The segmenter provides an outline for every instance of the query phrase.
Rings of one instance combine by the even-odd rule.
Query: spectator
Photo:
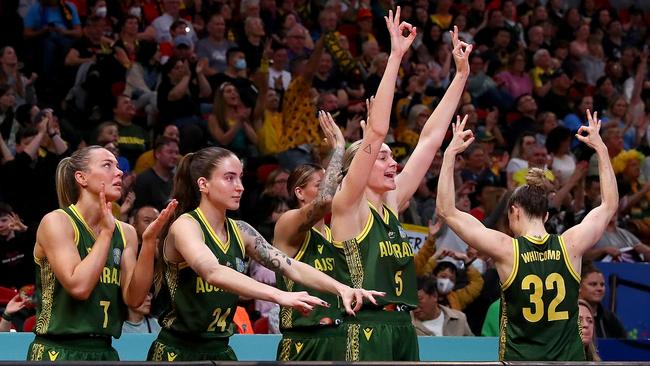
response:
[[[10,288],[19,288],[25,285],[34,284],[36,280],[34,274],[35,268],[32,254],[36,237],[35,230],[28,228],[10,206],[0,202],[0,286]]]
[[[26,308],[28,301],[22,297],[20,293],[17,293],[7,304],[0,318],[0,332],[8,332],[15,326],[13,323],[13,318],[15,314]]]
[[[42,75],[51,79],[62,65],[63,55],[74,40],[82,37],[81,23],[76,6],[72,2],[61,0],[39,0],[30,7],[24,19],[24,36],[26,40],[34,40],[31,50],[33,54],[28,58],[37,62],[42,61],[39,69],[43,71]]]
[[[551,160],[550,168],[556,177],[558,177],[560,183],[565,183],[573,173],[576,167],[576,159],[570,150],[570,143],[573,135],[571,131],[564,127],[555,127],[549,134],[545,144]]]
[[[287,182],[289,175],[289,171],[285,169],[281,168],[277,168],[271,172],[266,179],[265,182],[263,191],[261,195],[266,195],[270,196],[279,197],[286,199],[288,198],[287,186]]]
[[[113,107],[113,120],[117,123],[118,127],[119,138],[117,142],[120,149],[121,155],[128,159],[131,166],[134,166],[137,159],[140,155],[146,151],[149,143],[147,132],[140,126],[133,123],[133,119],[136,113],[135,106],[129,96],[121,95],[115,98],[115,103]]]
[[[154,151],[152,149],[147,151],[140,155],[136,162],[134,170],[135,174],[139,174],[148,169],[153,167],[155,163]],[[178,143],[180,143],[180,133],[178,128],[174,125],[166,125],[161,135],[162,136],[172,139]]]
[[[507,92],[514,100],[525,94],[532,94],[533,89],[532,84],[532,80],[526,70],[526,60],[524,52],[516,52],[509,55],[507,64],[508,68],[495,76],[495,80],[505,92]]]
[[[133,225],[136,231],[138,239],[138,243],[142,243],[142,235],[148,226],[159,216],[160,212],[155,208],[151,206],[142,206],[134,212],[130,218],[129,223]]]
[[[598,79],[604,75],[605,67],[605,59],[602,46],[599,39],[595,36],[589,36],[588,41],[587,53],[583,55],[580,64],[582,71],[584,71],[587,84],[591,86],[595,86]]]
[[[16,135],[19,125],[16,121],[14,112],[16,103],[15,93],[13,88],[6,84],[0,84],[0,138],[4,140],[7,146],[11,151],[15,150],[16,141],[15,140]]]
[[[217,73],[222,73],[226,71],[227,60],[226,56],[228,49],[238,46],[234,42],[226,39],[226,24],[225,20],[221,14],[213,14],[210,19],[207,25],[207,29],[208,35],[197,42],[196,53],[198,57],[209,59],[209,66],[206,70],[206,75],[209,77]]]
[[[135,61],[131,66],[127,72],[124,94],[130,96],[135,105],[136,110],[140,111],[144,110],[147,114],[147,126],[153,126],[157,113],[157,88],[161,78],[160,69],[160,54],[155,43],[143,41],[139,43]]]
[[[157,334],[160,332],[161,328],[156,318],[150,316],[152,296],[150,292],[145,298],[144,302],[137,308],[128,308],[128,315],[122,327],[122,333],[150,333]]]
[[[154,147],[154,155],[156,160],[153,167],[145,171],[137,177],[134,191],[136,196],[136,200],[134,206],[136,209],[144,206],[152,206],[161,211],[165,208],[171,196],[174,172],[179,159],[178,142],[165,137],[161,137],[156,140]]]
[[[524,94],[515,101],[517,112],[519,112],[520,118],[512,122],[508,131],[507,138],[510,146],[514,146],[515,142],[518,141],[519,137],[525,133],[536,133],[538,130],[538,125],[536,120],[537,116],[538,106],[534,98],[528,94]]]
[[[601,133],[603,141],[608,150],[608,153],[611,159],[615,158],[618,154],[624,151],[624,143],[622,131],[617,125],[613,124],[607,124],[601,129]],[[597,160],[595,156],[590,157],[589,175],[598,175]]]
[[[288,50],[288,56],[290,61],[300,57],[307,57],[310,50],[307,46],[306,38],[309,37],[309,33],[301,24],[296,24],[288,30],[284,42],[287,46]]]
[[[585,300],[592,308],[595,322],[594,325],[597,338],[626,338],[626,332],[622,324],[616,314],[603,307],[602,300],[605,294],[605,280],[601,271],[596,268],[593,264],[588,263],[583,264],[579,294],[579,298]]]
[[[118,162],[118,166],[121,171],[126,174],[130,173],[131,167],[129,160],[122,156],[120,156],[119,143],[120,136],[119,133],[119,128],[117,123],[108,121],[101,124],[97,127],[95,142],[96,144],[106,148],[114,154]]]
[[[208,128],[213,139],[221,146],[233,151],[237,156],[244,157],[250,157],[256,155],[255,146],[257,143],[257,134],[253,125],[251,108],[244,105],[241,100],[237,88],[232,84],[228,82],[224,82],[216,92],[213,107],[213,113],[209,116],[208,123]]]
[[[607,31],[604,38],[602,43],[604,52],[608,59],[619,60],[621,59],[623,48],[623,28],[620,21],[615,19],[610,22],[607,26]]]
[[[609,256],[612,261],[637,262],[650,262],[650,247],[642,243],[640,239],[636,237],[633,233],[617,225],[618,215],[615,215],[610,221],[603,235],[598,241],[592,249],[588,250],[585,254],[585,258],[592,260],[602,260]]]
[[[248,65],[245,57],[246,57],[242,49],[234,47],[228,50],[226,54],[227,62],[226,70],[222,73],[215,74],[210,79],[210,83],[215,93],[224,83],[228,82],[236,87],[243,103],[249,107],[253,106],[257,93],[253,86],[253,83],[249,80],[247,71]]]
[[[535,52],[532,59],[534,67],[530,72],[533,83],[534,92],[536,97],[543,97],[551,90],[551,75],[553,74],[553,70],[551,60],[551,55],[547,49],[541,48]]]
[[[164,42],[172,42],[172,37],[170,33],[170,27],[174,21],[180,20],[186,23],[186,28],[190,28],[188,32],[192,41],[197,41],[198,39],[191,23],[185,20],[180,17],[180,10],[181,0],[163,0],[162,3],[164,13],[158,17],[152,22],[151,27],[153,27],[156,35],[156,39],[159,43]]]
[[[479,54],[473,54],[470,61],[471,66],[470,75],[468,79],[467,88],[476,104],[480,108],[492,107],[494,106],[506,110],[512,105],[512,98],[506,93],[498,89],[495,81],[486,72],[487,66],[483,57]]]
[[[545,146],[537,144],[533,146],[526,151],[527,167],[521,169],[513,174],[513,178],[514,186],[510,189],[526,184],[525,178],[530,168],[538,168],[543,170],[546,178],[550,182],[555,182],[555,176],[552,171],[548,169],[548,153]]]
[[[607,126],[612,125],[616,126],[623,131],[624,150],[628,150],[634,148],[638,142],[636,129],[632,125],[633,122],[632,117],[632,113],[628,112],[628,107],[629,105],[623,96],[617,96],[610,101],[607,111],[604,113],[603,124]]]
[[[272,63],[269,68],[268,77],[268,87],[277,90],[287,90],[291,81],[291,74],[287,71],[288,63],[288,52],[285,46],[279,45],[273,50]]]
[[[581,326],[581,336],[583,344],[585,348],[585,353],[588,361],[601,361],[594,344],[595,340],[593,310],[587,301],[580,299],[578,303],[579,305],[579,318]]]
[[[569,91],[572,82],[567,73],[561,69],[557,69],[551,76],[551,88],[540,100],[540,111],[553,111],[559,119],[562,119],[571,112],[569,96]]]
[[[552,112],[543,112],[537,115],[537,123],[540,128],[539,132],[535,135],[535,139],[541,144],[545,145],[550,132],[559,126],[558,121],[556,115]]]
[[[593,100],[594,108],[601,116],[606,109],[607,111],[609,101],[613,98],[616,92],[612,79],[607,76],[603,76],[597,80],[596,85],[596,89]]]
[[[13,87],[16,99],[16,108],[26,103],[33,104],[36,102],[36,92],[34,87],[34,83],[37,78],[37,74],[32,72],[29,78],[26,77],[20,69],[19,61],[14,48],[10,46],[0,48],[0,85],[6,84]]]
[[[465,314],[460,311],[452,309],[438,303],[438,288],[436,279],[432,277],[418,278],[418,307],[412,312],[412,321],[418,335],[429,336],[473,336],[468,324]]]
[[[594,111],[594,98],[589,95],[585,95],[581,97],[579,102],[573,112],[567,115],[563,120],[562,126],[567,127],[572,134],[576,134],[581,126],[586,126],[587,122],[584,118],[585,114],[587,110]],[[572,143],[573,148],[577,147],[579,141],[575,138],[573,138]]]
[[[260,63],[264,49],[264,42],[265,32],[262,18],[249,16],[245,20],[244,33],[238,43],[245,55],[246,62],[248,69],[252,73],[256,72],[260,64]]]
[[[484,282],[480,273],[470,265],[473,260],[469,258],[466,254],[455,252],[449,252],[453,259],[457,260],[464,264],[467,274],[468,284],[461,288],[456,288],[457,280],[458,268],[453,262],[445,261],[438,262],[432,272],[437,281],[437,287],[440,303],[456,310],[462,311],[480,295]]]
[[[61,137],[57,119],[51,110],[45,108],[35,118],[38,122],[33,126],[22,127],[16,134],[16,156],[14,160],[7,163],[2,167],[1,179],[3,196],[25,222],[28,227],[37,225],[46,213],[58,207],[54,178],[56,168],[60,160],[66,156],[68,151],[68,145]]]
[[[489,156],[481,145],[476,144],[471,146],[466,150],[464,155],[465,163],[465,167],[461,172],[461,177],[464,182],[472,182],[475,184],[481,181],[488,181],[495,185],[498,184],[500,179],[493,173],[491,169]]]
[[[527,153],[527,150],[538,143],[534,134],[530,132],[525,132],[519,136],[512,150],[511,158],[506,166],[507,178],[507,187],[513,187],[512,177],[517,171],[528,166],[527,160],[524,158]]]
[[[570,42],[569,49],[570,54],[573,59],[579,61],[585,56],[589,53],[588,48],[588,41],[590,34],[590,29],[589,24],[583,22],[579,27],[575,33],[575,39]]]

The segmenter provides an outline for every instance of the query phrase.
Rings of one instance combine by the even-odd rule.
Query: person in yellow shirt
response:
[[[139,156],[136,162],[136,164],[133,170],[134,173],[139,174],[143,172],[148,169],[153,167],[155,163],[155,158],[153,153],[153,149],[146,151]],[[165,127],[163,131],[162,136],[175,140],[178,143],[180,143],[180,135],[179,130],[176,126],[172,124]]]

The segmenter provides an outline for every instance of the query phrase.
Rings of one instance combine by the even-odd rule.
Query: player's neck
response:
[[[199,207],[208,222],[220,238],[223,238],[223,234],[225,234],[225,221],[226,219],[225,210],[221,210],[205,200],[201,200],[203,201],[199,205]]]
[[[89,226],[94,229],[98,224],[100,220],[99,200],[98,196],[94,197],[90,197],[89,193],[86,194],[82,193],[79,199],[75,204],[77,210]]]
[[[543,223],[541,219],[537,220],[534,220],[523,222],[520,225],[519,236],[531,236],[540,238],[547,234],[546,230]]]

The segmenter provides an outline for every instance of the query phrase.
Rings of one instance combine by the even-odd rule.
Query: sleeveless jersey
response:
[[[386,296],[376,298],[379,305],[395,304],[406,306],[400,310],[408,310],[416,308],[418,304],[414,255],[406,233],[402,227],[395,213],[383,206],[381,215],[369,202],[370,214],[363,230],[357,237],[342,243],[333,243],[344,253],[349,269],[351,285],[356,288],[386,292]]]
[[[197,274],[186,262],[172,263],[165,261],[165,279],[171,302],[171,307],[161,318],[161,324],[162,328],[194,338],[212,339],[230,337],[234,332],[235,327],[233,321],[239,296],[212,285]],[[187,214],[199,223],[205,243],[210,249],[221,265],[227,266],[241,273],[245,271],[244,257],[245,251],[241,237],[235,222],[230,219],[226,219],[227,233],[228,237],[225,243],[220,240],[206,219],[201,210],[197,208]]]
[[[276,273],[276,285],[279,290],[293,292],[308,291],[311,295],[321,298],[330,304],[330,308],[316,307],[306,315],[290,307],[282,307],[280,313],[280,328],[284,331],[304,327],[337,325],[341,323],[344,310],[339,302],[338,297],[332,294],[313,290],[300,284],[296,283],[282,275]],[[325,237],[313,227],[309,230],[299,251],[294,259],[310,265],[316,269],[342,282],[347,282],[341,279],[349,278],[346,261],[341,252],[334,247],[331,242],[331,233],[329,228],[325,225]]]
[[[580,278],[572,266],[563,238],[557,235],[547,235],[541,239],[526,236],[513,239],[515,257],[512,272],[506,282],[502,284],[502,304],[500,346],[500,359],[510,361],[517,360],[540,361],[544,360],[565,361],[585,361],[585,354],[581,339],[581,329],[578,313],[578,298]]]
[[[37,308],[36,323],[34,331],[37,335],[83,335],[120,337],[123,323],[127,318],[127,308],[123,301],[120,283],[121,271],[121,257],[126,244],[122,226],[120,222],[116,220],[116,228],[111,239],[107,259],[97,284],[87,300],[77,300],[69,295],[55,276],[47,258],[35,258],[36,264],[36,287],[38,302]],[[73,204],[65,208],[61,209],[69,218],[74,230],[75,242],[80,256],[82,260],[90,253],[96,240],[95,236],[83,217]]]

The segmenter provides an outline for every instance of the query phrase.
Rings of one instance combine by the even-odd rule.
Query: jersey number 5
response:
[[[403,283],[402,276],[402,272],[401,270],[396,272],[394,277],[395,285],[395,293],[398,297],[399,296],[402,294],[403,290]]]
[[[554,272],[547,276],[544,282],[544,284],[539,276],[532,274],[528,275],[521,281],[521,290],[531,290],[530,301],[533,305],[534,311],[528,307],[522,309],[523,315],[526,320],[532,323],[540,321],[544,315],[544,306],[543,299],[544,289],[549,290],[557,289],[556,297],[552,300],[548,306],[548,321],[568,320],[568,311],[557,311],[557,306],[564,300],[566,293],[565,284],[562,276],[558,273]]]

